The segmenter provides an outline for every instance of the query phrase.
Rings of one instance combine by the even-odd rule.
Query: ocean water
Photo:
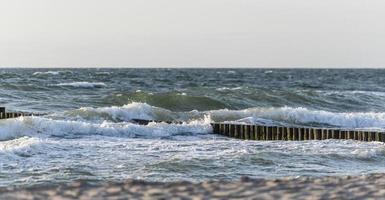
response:
[[[101,181],[120,181],[131,178],[153,181],[174,181],[179,180],[198,181],[218,179],[233,180],[245,176],[257,178],[339,175],[354,175],[385,171],[385,145],[378,142],[363,142],[347,140],[301,141],[245,141],[227,138],[213,134],[209,123],[225,121],[248,123],[351,128],[385,129],[385,70],[271,69],[0,69],[0,104],[9,110],[35,112],[48,114],[40,117],[24,117],[0,121],[0,187],[12,185],[22,186],[40,184],[52,184],[82,179],[97,183]],[[129,121],[134,118],[183,121],[183,124],[152,123],[147,126],[136,125]]]

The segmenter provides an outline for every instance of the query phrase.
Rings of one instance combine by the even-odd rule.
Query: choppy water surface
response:
[[[50,69],[1,69],[0,74],[0,104],[9,110],[43,112],[49,114],[42,117],[27,117],[0,121],[0,186],[42,184],[65,182],[79,179],[116,181],[131,178],[158,181],[225,179],[230,180],[245,176],[269,178],[287,176],[317,176],[385,172],[385,145],[377,142],[339,141],[335,140],[290,142],[284,141],[242,141],[214,135],[209,123],[215,121],[231,121],[267,124],[280,124],[353,128],[385,129],[385,70],[312,70],[254,69]],[[186,123],[178,125],[153,123],[145,127],[130,123],[133,118],[164,120],[180,120]]]

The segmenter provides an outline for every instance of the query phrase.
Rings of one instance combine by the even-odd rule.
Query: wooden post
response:
[[[364,141],[368,141],[368,132],[366,130],[364,133]]]
[[[244,137],[245,135],[244,139],[249,140],[250,140],[250,130],[249,125],[244,125]]]
[[[304,140],[304,133],[305,129],[303,128],[299,128],[299,140]]]
[[[305,131],[304,134],[304,140],[309,140],[310,135],[308,134],[310,133],[309,128],[305,128],[304,131]]]
[[[272,128],[273,127],[269,126],[267,128],[266,126],[267,132],[267,140],[272,140]]]
[[[278,127],[274,126],[272,128],[272,139],[275,140],[279,140],[277,139],[278,137]]]
[[[0,118],[3,119],[5,118],[5,114],[6,112],[5,107],[0,107]]]
[[[240,125],[240,139],[245,139],[244,125]]]
[[[241,138],[239,137],[240,129],[240,125],[238,124],[233,125],[235,126],[234,131],[234,138]]]
[[[280,139],[281,140],[287,140],[287,132],[286,127],[280,127],[280,133],[279,131]]]
[[[339,139],[345,139],[346,131],[345,130],[341,130],[340,132]]]
[[[223,128],[222,132],[223,130],[222,135],[228,136],[228,124],[223,124]]]
[[[261,132],[261,127],[259,125],[255,125],[254,132],[256,140],[261,140],[261,136],[260,138]]]
[[[367,140],[368,141],[370,141],[368,142],[372,141],[372,137],[371,132],[367,132],[367,137],[368,135]]]
[[[375,132],[375,141],[376,141],[380,142],[381,140],[380,136],[380,132]]]
[[[327,136],[327,129],[321,129],[322,133],[322,138],[320,139],[324,140],[328,139]]]
[[[354,131],[353,130],[349,130],[348,133],[347,139],[351,140],[352,139],[354,138]]]
[[[283,140],[283,131],[284,127],[278,127],[277,130],[278,128],[277,132],[278,130],[277,136],[277,140]]]
[[[364,133],[361,129],[358,133],[359,139],[360,141],[364,141]]]
[[[317,140],[317,129],[313,128],[311,129],[312,133],[311,132],[312,138],[310,139],[314,140]]]
[[[353,139],[355,140],[359,140],[358,137],[358,131],[356,130],[354,130],[354,134]]]
[[[224,124],[223,123],[219,123],[219,127],[217,128],[219,128],[217,133],[222,135],[224,130]]]
[[[266,126],[262,126],[262,136],[263,140],[267,140],[267,127]]]
[[[211,124],[213,128],[213,132],[216,134],[218,134],[219,130],[219,124],[217,123],[213,123]]]
[[[295,127],[293,129],[293,140],[299,140],[299,128]]]
[[[293,128],[291,127],[289,128],[288,129],[288,140],[293,140]]]
[[[334,135],[333,139],[339,139],[340,134],[340,130],[336,129],[335,131],[334,129]]]

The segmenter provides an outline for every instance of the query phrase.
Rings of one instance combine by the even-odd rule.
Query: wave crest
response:
[[[385,128],[385,113],[364,112],[341,113],[319,110],[312,110],[301,107],[296,108],[288,107],[269,107],[271,108],[262,107],[250,108],[242,110],[230,110],[226,109],[203,111],[194,110],[187,112],[176,112],[147,104],[134,102],[120,107],[116,106],[99,108],[82,108],[78,110],[70,112],[70,116],[79,116],[85,119],[99,119],[117,121],[128,121],[132,119],[163,120],[170,120],[187,121],[203,119],[206,114],[214,121],[223,122],[252,123],[270,125],[285,125],[289,124],[294,125],[319,126],[327,126],[349,128]]]

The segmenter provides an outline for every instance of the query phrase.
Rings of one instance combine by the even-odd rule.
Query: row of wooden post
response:
[[[39,114],[26,113],[22,112],[7,112],[5,111],[5,107],[0,107],[0,119],[4,119],[15,118],[22,116],[28,116],[37,115],[41,115]]]
[[[337,139],[348,139],[364,141],[378,141],[385,142],[385,132],[374,131],[360,130],[353,130],[321,128],[297,127],[264,126],[260,125],[240,124],[218,123],[211,123],[214,133],[226,136],[240,139],[251,140],[314,140]]]

